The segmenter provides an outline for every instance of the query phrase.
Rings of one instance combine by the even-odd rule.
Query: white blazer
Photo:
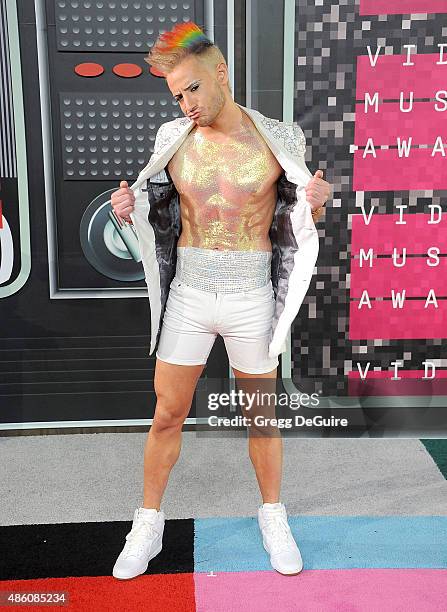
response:
[[[313,176],[307,167],[304,158],[306,145],[303,131],[297,124],[284,122],[264,116],[258,111],[238,105],[252,120],[284,171],[277,183],[278,193],[275,211],[269,233],[272,246],[272,266],[271,275],[276,304],[272,322],[269,356],[275,357],[286,350],[285,340],[289,329],[297,314],[309,287],[319,250],[319,239],[304,188]],[[130,215],[138,239],[151,311],[150,344],[149,356],[157,349],[170,284],[175,274],[177,253],[176,247],[181,231],[179,195],[165,167],[196,123],[184,116],[162,124],[157,133],[154,146],[154,152],[134,183],[130,187],[135,193],[135,209]]]

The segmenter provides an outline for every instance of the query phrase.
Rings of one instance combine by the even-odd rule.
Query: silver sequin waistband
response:
[[[233,293],[261,287],[267,284],[271,277],[271,261],[272,255],[271,251],[238,251],[207,249],[195,247],[177,247],[177,254],[176,279],[188,285],[206,291],[224,293]]]

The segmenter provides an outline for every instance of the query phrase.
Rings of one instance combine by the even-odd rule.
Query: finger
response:
[[[317,178],[322,178],[323,176],[323,171],[321,170],[317,170],[315,173],[314,177]]]
[[[306,187],[307,188],[322,189],[324,186],[325,185],[325,181],[321,179],[317,178],[314,177],[308,184]]]
[[[122,195],[115,195],[113,198],[113,205],[114,207],[119,206],[125,206],[126,204],[131,205],[133,206],[135,201],[134,199],[129,199],[129,198],[128,194],[124,194]]]
[[[131,189],[127,187],[122,187],[124,188],[120,188],[114,192],[115,194],[119,195],[124,194],[128,194],[133,197],[134,193]]]
[[[120,183],[120,188],[128,188],[128,186],[127,181],[123,180]]]
[[[307,187],[311,187],[316,185],[320,183],[320,179],[318,177],[314,176],[309,181],[307,185]]]

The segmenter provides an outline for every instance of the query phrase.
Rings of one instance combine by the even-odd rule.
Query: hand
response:
[[[323,206],[329,198],[331,194],[331,185],[327,181],[323,180],[323,170],[317,170],[313,178],[309,182],[305,188],[307,201],[311,204],[312,210],[315,210]]]
[[[112,193],[111,202],[113,209],[117,216],[132,225],[132,221],[129,215],[134,211],[135,199],[134,192],[128,186],[127,181],[123,180],[120,183],[120,189]]]

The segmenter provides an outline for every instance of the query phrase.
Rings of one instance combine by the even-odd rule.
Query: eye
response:
[[[182,101],[183,97],[184,96],[180,96],[178,97],[173,99],[178,103],[180,103]],[[195,91],[199,88],[199,84],[195,84],[197,85],[191,87],[190,92]]]

